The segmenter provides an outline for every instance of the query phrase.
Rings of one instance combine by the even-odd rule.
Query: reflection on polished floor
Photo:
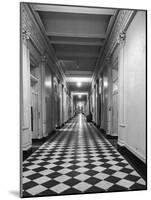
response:
[[[52,137],[42,145],[42,146],[23,162],[23,196],[43,196],[47,195],[70,194],[91,193],[111,191],[117,191],[138,190],[146,188],[146,183],[144,180],[115,148],[111,144],[92,123],[87,123],[84,114],[79,114],[69,122]]]

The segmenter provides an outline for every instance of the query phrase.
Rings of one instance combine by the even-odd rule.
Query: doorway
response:
[[[99,92],[98,98],[99,104],[98,102],[99,108],[98,107],[99,111],[99,117],[98,115],[99,119],[99,125],[101,129],[102,127],[102,109],[103,111],[102,107],[103,93],[103,89],[102,78],[102,74],[101,77],[99,79],[99,90],[98,88]]]
[[[116,68],[112,69],[112,132],[113,136],[118,136],[118,69],[116,65]]]
[[[30,76],[31,83],[30,81],[31,97],[31,127],[32,135],[32,139],[38,139],[39,137],[39,119],[38,104],[38,78],[32,74]]]

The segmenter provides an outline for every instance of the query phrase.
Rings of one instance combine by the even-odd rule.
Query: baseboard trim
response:
[[[99,130],[104,134],[106,134],[106,130],[103,128],[101,126]]]
[[[26,159],[33,153],[32,148],[31,146],[31,148],[22,152],[22,157],[23,161]]]
[[[118,139],[118,136],[115,136],[106,134],[106,137],[109,139]]]
[[[96,122],[93,122],[95,126],[96,126]]]
[[[136,150],[132,147],[126,143],[125,142],[125,147],[130,151],[137,157],[145,163],[146,163],[146,159],[145,158],[140,152]]]
[[[45,142],[45,141],[47,137],[43,137],[43,138],[32,139],[32,142],[37,142],[42,141],[40,142]]]
[[[147,167],[146,163],[145,163],[134,154],[128,149],[124,146],[119,146],[121,145],[117,144],[118,150],[127,160],[128,158],[128,160],[134,167],[136,164],[137,168],[135,168],[136,172],[137,170],[139,174],[140,172],[140,174],[146,181],[147,177]]]
[[[117,147],[115,147],[123,156],[124,157],[129,161],[129,162],[142,177],[146,180],[147,180],[147,167],[146,163],[145,163],[134,154],[128,149],[124,146],[123,146],[124,144],[118,141]],[[101,127],[99,127],[98,130],[103,134],[106,139],[109,139],[110,143],[112,143],[110,139],[118,139],[118,136],[107,135],[105,129]],[[92,124],[94,124],[93,121]],[[114,146],[113,143],[112,145]]]
[[[118,139],[118,136],[112,135],[107,134],[107,131],[99,126],[100,125],[94,125],[104,134],[105,134],[107,139]]]

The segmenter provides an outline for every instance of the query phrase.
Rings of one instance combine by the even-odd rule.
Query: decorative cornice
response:
[[[52,50],[48,44],[47,40],[46,42],[46,37],[45,37],[43,32],[41,30],[32,10],[31,9],[26,3],[22,3],[22,13],[21,11],[22,17],[22,26],[24,31],[30,33],[30,38],[31,42],[35,45],[36,49],[39,51],[40,55],[42,55],[46,54],[47,56],[47,62],[50,63],[49,66],[50,67],[52,72],[56,74],[59,78],[59,79],[64,80],[63,73],[60,69],[58,65],[57,65],[56,64],[57,59],[54,52]],[[56,67],[53,66],[55,65],[57,66]]]
[[[65,76],[63,71],[60,65],[57,64],[58,59],[57,58],[54,50],[52,46],[49,42],[49,39],[47,37],[44,26],[43,25],[38,13],[33,10],[31,5],[29,5],[30,11],[32,14],[33,20],[37,27],[37,29],[43,40],[44,46],[46,48],[49,55],[49,59],[47,59],[53,63],[50,67],[53,69],[53,70],[56,74],[57,77],[58,75],[59,80],[61,77],[61,81],[64,81],[65,80]],[[54,67],[51,66],[56,65],[58,67],[55,67],[55,71],[54,70]]]
[[[109,39],[105,49],[104,54],[107,56],[111,56],[113,52],[114,48],[112,47],[114,47],[118,44],[119,40],[119,36],[122,32],[124,33],[126,27],[130,19],[130,15],[131,17],[133,13],[133,11],[125,10],[120,10],[119,15],[118,13],[117,19],[114,25]]]
[[[105,62],[105,58],[108,57],[112,57],[112,55],[115,49],[119,44],[119,42],[125,41],[126,36],[125,33],[130,23],[134,17],[136,13],[136,11],[130,10],[120,10],[118,14],[112,29],[109,37],[106,44],[103,49],[102,54],[98,63],[97,70],[95,74],[94,80],[95,79],[97,79],[98,75],[103,69]],[[100,67],[101,65],[101,69]]]
[[[44,52],[42,41],[42,39],[39,34],[36,27],[35,28],[35,24],[34,24],[30,13],[27,6],[25,5],[24,4],[22,11],[22,26],[24,31],[26,31],[30,32],[30,38],[36,47],[39,51],[42,56]]]

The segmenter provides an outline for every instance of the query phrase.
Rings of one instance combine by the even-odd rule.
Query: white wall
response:
[[[49,70],[49,66],[46,66],[45,71],[45,83],[44,87],[45,85],[46,94],[45,99],[46,97],[45,101],[46,109],[46,134],[47,136],[49,132],[50,133],[54,128],[52,122],[53,115],[52,106],[52,73],[50,69]]]
[[[27,150],[31,148],[32,142],[31,126],[31,122],[30,99],[30,57],[28,45],[28,41],[24,38],[22,42],[22,59],[21,78],[21,116],[21,142],[22,148],[23,150]]]
[[[102,116],[102,128],[107,131],[107,124],[108,120],[107,117],[107,113],[108,97],[108,88],[109,84],[108,75],[108,69],[106,65],[103,70],[103,86],[102,88],[103,92],[102,107],[101,112],[103,113]]]
[[[145,60],[146,54],[145,37],[146,33],[145,32],[145,12],[139,11],[134,18],[129,27],[126,33],[126,42],[124,48],[124,80],[120,80],[119,84],[123,84],[124,84],[124,91],[120,91],[120,95],[121,97],[123,92],[124,104],[123,103],[124,108],[124,124],[125,126],[123,132],[119,126],[119,140],[122,138],[124,145],[137,156],[145,162],[145,151],[146,147],[145,143],[146,139],[145,124],[145,89],[145,67],[146,69]],[[119,70],[121,67],[121,62],[119,62]],[[119,108],[122,109],[122,108],[119,104]],[[120,126],[120,119],[119,120],[119,124]],[[125,81],[123,83],[121,81]]]

